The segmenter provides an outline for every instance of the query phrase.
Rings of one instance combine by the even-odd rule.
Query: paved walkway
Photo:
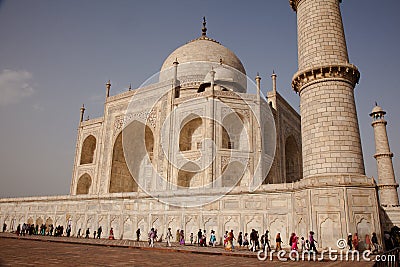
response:
[[[66,266],[208,266],[264,266],[268,265],[277,266],[314,266],[318,265],[325,266],[358,266],[363,267],[372,266],[374,262],[360,262],[330,261],[326,259],[321,262],[293,261],[281,262],[274,256],[273,260],[259,261],[256,254],[245,249],[237,250],[233,252],[226,251],[221,247],[211,248],[213,247],[181,246],[174,244],[169,248],[165,247],[165,243],[156,243],[154,248],[149,248],[147,242],[139,242],[128,240],[88,239],[69,237],[33,236],[18,237],[14,234],[0,233],[0,266],[53,266],[57,265]]]

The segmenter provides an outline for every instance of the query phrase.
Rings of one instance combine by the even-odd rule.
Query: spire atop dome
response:
[[[202,36],[206,36],[207,29],[206,26],[206,19],[204,15],[203,17],[203,21],[202,25],[203,23],[202,32]]]

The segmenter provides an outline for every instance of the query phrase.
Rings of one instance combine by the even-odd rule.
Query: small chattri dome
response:
[[[387,113],[381,108],[383,107],[380,107],[375,101],[375,105],[370,114],[370,116],[373,116],[375,114],[379,114],[379,113],[384,115]]]

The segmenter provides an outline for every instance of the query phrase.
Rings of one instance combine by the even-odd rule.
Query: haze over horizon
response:
[[[254,78],[258,71],[262,79],[261,84],[263,93],[271,89],[271,74],[274,69],[278,76],[278,92],[299,112],[299,96],[291,89],[291,78],[297,70],[297,48],[296,15],[291,9],[288,0],[252,1],[245,2],[219,1],[157,1],[153,0],[138,2],[123,0],[116,1],[94,0],[80,1],[15,0],[0,2],[0,34],[3,38],[0,48],[0,121],[1,127],[0,152],[0,197],[12,197],[69,194],[75,150],[80,107],[85,104],[86,114],[93,118],[102,116],[105,96],[105,83],[110,79],[112,84],[111,95],[126,91],[130,83],[136,88],[158,71],[166,58],[174,49],[201,35],[202,16],[207,18],[207,35],[232,50],[242,62],[249,77]],[[361,79],[355,90],[355,95],[361,135],[365,166],[367,175],[377,177],[376,170],[374,137],[369,114],[375,101],[387,111],[388,133],[396,175],[400,175],[400,144],[399,140],[400,120],[400,92],[397,80],[400,71],[398,46],[400,42],[398,9],[400,5],[398,1],[390,0],[379,3],[371,0],[347,1],[341,3],[341,8],[350,62],[358,67],[361,73]]]

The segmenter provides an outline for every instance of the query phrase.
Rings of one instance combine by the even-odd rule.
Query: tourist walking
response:
[[[112,226],[109,232],[109,238],[110,240],[114,240],[114,238],[115,240],[114,235],[113,229]]]
[[[5,223],[3,223],[2,233],[3,232],[5,232],[7,228],[7,224]]]
[[[352,240],[352,235],[350,232],[348,235],[347,242],[348,247],[349,245],[349,250],[352,250],[353,249]]]
[[[264,252],[266,251],[271,251],[270,244],[269,236],[269,232],[267,229],[264,235],[265,244],[264,245]],[[266,249],[267,247],[267,250]]]
[[[372,248],[372,244],[371,239],[369,235],[370,234],[366,234],[365,238],[365,242],[366,246],[365,248],[366,250],[370,250],[370,252]]]
[[[282,241],[279,231],[276,236],[276,251],[280,251],[282,249],[281,246]]]
[[[249,243],[248,236],[248,232],[247,234],[246,232],[243,238],[243,246],[246,246],[248,249]]]
[[[206,236],[206,230],[204,230],[202,235],[201,238],[200,242],[200,246],[207,246],[206,241],[207,243],[206,239],[207,241]]]
[[[197,240],[198,246],[200,246],[202,237],[202,231],[200,228],[197,234]]]
[[[171,228],[168,228],[166,235],[166,239],[167,243],[166,245],[169,247],[171,247],[171,243],[170,240],[172,237]]]
[[[100,239],[101,238],[102,230],[102,226],[99,226],[98,230],[97,231],[97,239]]]
[[[180,238],[180,242],[179,240],[180,245],[185,245],[184,230],[181,230],[179,234]]]
[[[175,239],[178,244],[180,241],[180,230],[178,229],[177,228],[176,235]]]
[[[355,233],[353,237],[353,240],[352,241],[354,250],[358,250],[359,248],[359,242],[358,233]]]
[[[310,245],[310,249],[311,251],[315,251],[317,254],[317,250],[315,244],[317,242],[314,238],[314,232],[312,231],[310,231],[309,239]]]
[[[256,243],[255,238],[256,240],[255,234],[256,236],[255,229],[252,229],[252,230],[250,234],[250,246],[249,250],[254,252],[255,251]]]
[[[224,248],[227,244],[228,238],[228,231],[225,231],[224,238],[223,236],[224,242]]]
[[[192,246],[194,240],[194,236],[192,232],[190,235],[190,242]]]
[[[242,232],[239,232],[238,239],[238,243],[241,248],[243,244],[243,237]]]
[[[154,228],[151,228],[151,229],[148,235],[149,241],[149,245],[150,247],[154,247],[154,243],[155,233]]]
[[[141,232],[139,227],[136,232],[136,237],[138,242],[140,239]]]
[[[292,250],[297,251],[298,249],[298,236],[294,233],[293,232],[294,236],[293,234],[292,239],[291,243],[292,241],[291,250],[294,251]]]
[[[301,237],[301,250],[302,252],[306,250],[306,245],[305,247],[306,243],[304,237]]]
[[[234,247],[233,246],[233,238],[234,240],[233,230],[230,231],[232,232],[229,232],[227,236],[227,240],[225,248],[225,250],[232,251],[233,251]]]
[[[70,237],[71,230],[71,226],[68,225],[67,230],[66,228],[67,237]],[[95,231],[95,233],[96,233],[96,232]]]
[[[89,228],[87,228],[86,233],[85,239],[86,237],[88,240],[90,232]]]
[[[374,249],[373,249],[372,253],[378,253],[379,251],[379,247],[378,240],[377,236],[375,232],[373,232],[372,235],[371,241],[373,245]]]
[[[210,246],[215,247],[216,243],[216,239],[215,232],[214,230],[211,230],[210,241]]]

